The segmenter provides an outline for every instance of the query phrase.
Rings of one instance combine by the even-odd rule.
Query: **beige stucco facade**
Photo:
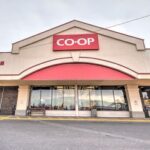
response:
[[[143,39],[138,38],[119,33],[75,20],[33,36],[12,44],[12,51],[9,53],[0,53],[0,61],[4,61],[4,65],[0,66],[0,86],[19,86],[18,95],[17,105],[16,110],[16,115],[25,115],[29,100],[30,86],[33,85],[56,85],[65,84],[76,85],[80,84],[87,85],[121,85],[125,86],[128,99],[129,107],[129,112],[98,112],[98,117],[144,117],[143,107],[139,93],[138,86],[150,86],[150,50],[145,48]],[[96,81],[34,81],[23,81],[22,78],[36,71],[49,66],[66,63],[73,63],[75,62],[96,64],[112,68],[127,74],[135,78],[134,80],[128,81],[116,81],[112,80],[106,81],[102,80]],[[98,33],[99,45],[100,43],[100,49],[96,51],[70,51],[56,52],[52,50],[53,42],[52,36],[55,34],[79,34],[94,33]],[[46,114],[50,116],[59,116],[60,114],[66,116],[89,116],[91,112],[79,112],[81,111],[68,112],[62,111],[64,112],[47,111]]]

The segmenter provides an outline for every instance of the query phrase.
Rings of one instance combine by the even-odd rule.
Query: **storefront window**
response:
[[[143,87],[142,89],[141,87],[143,102],[144,100],[144,107],[148,110],[150,110],[150,87]]]
[[[52,109],[57,110],[63,110],[63,87],[54,87],[52,97]]]
[[[84,87],[79,87],[78,91],[79,105],[79,109],[82,110],[90,110],[90,97],[89,93],[90,93],[88,88]]]
[[[116,108],[116,107],[113,94],[113,90],[107,89],[103,89],[102,91],[103,105],[103,109],[106,110],[115,110]]]
[[[96,88],[90,89],[90,95],[91,109],[97,108],[95,109],[100,110],[102,109],[102,104],[101,93],[101,89],[98,87],[94,87]]]
[[[41,89],[41,105],[47,109],[50,109],[51,107],[51,89],[49,88],[44,88],[46,89]]]
[[[40,96],[41,93],[39,88],[34,88],[32,89],[31,98],[31,107],[35,108],[40,107],[41,107],[41,98],[40,100],[41,94]]]
[[[125,102],[125,98],[124,91],[121,89],[115,89],[114,92],[115,101],[116,105],[116,109],[119,110],[127,110],[128,108],[126,100]]]
[[[31,97],[31,107],[34,108],[44,108],[49,109],[51,106],[51,92],[50,88],[32,88]]]
[[[64,89],[64,110],[75,110],[75,91],[73,87],[65,86]]]
[[[123,87],[111,87],[103,86],[105,87],[97,86],[79,86],[78,89],[78,94],[79,106],[79,110],[89,110],[93,109],[102,110],[128,110],[127,102],[125,97],[125,93]]]
[[[31,108],[44,108],[48,110],[75,110],[75,96],[74,87],[66,86],[52,86],[50,87],[33,87],[31,93],[30,104]]]
[[[78,86],[78,100],[79,110],[89,110],[93,109],[102,110],[127,110],[128,108],[125,96],[124,89],[121,87],[111,87],[91,86]],[[75,110],[75,87],[73,86],[51,86],[49,87],[33,87],[31,93],[31,97],[30,104],[31,108],[43,108],[47,110]],[[146,92],[143,91],[143,96],[145,100],[145,105],[150,108],[150,103],[149,99],[150,93]]]

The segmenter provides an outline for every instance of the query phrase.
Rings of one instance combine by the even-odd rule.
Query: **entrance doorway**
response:
[[[150,117],[150,87],[140,87],[140,93],[142,101],[144,113],[145,113],[145,117]]]
[[[18,91],[18,87],[0,87],[0,114],[3,115],[14,115],[15,113],[16,106],[17,100]]]

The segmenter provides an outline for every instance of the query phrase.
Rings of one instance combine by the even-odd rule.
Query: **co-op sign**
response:
[[[66,50],[98,50],[99,48],[98,38],[98,34],[75,34],[73,35],[53,35],[53,49],[54,51],[61,50],[61,51]]]

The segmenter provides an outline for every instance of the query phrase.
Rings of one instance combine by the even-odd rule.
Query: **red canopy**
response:
[[[71,63],[69,64],[62,64],[58,65],[50,66],[34,72],[24,77],[22,80],[131,80],[135,78],[131,76],[117,70],[103,66],[93,64],[79,63]]]

